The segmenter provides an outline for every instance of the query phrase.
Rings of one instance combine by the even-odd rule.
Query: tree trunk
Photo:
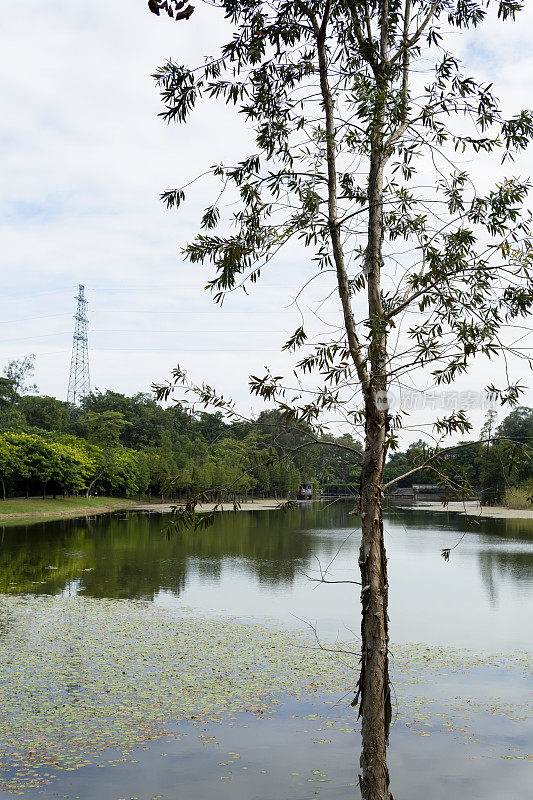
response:
[[[386,759],[391,717],[390,687],[388,665],[388,595],[387,562],[383,533],[382,498],[382,479],[387,447],[388,418],[387,389],[387,334],[381,296],[381,278],[383,235],[383,179],[384,167],[389,154],[385,152],[383,131],[386,73],[375,71],[376,89],[368,188],[368,235],[364,266],[367,285],[368,310],[371,323],[368,354],[370,365],[370,380],[365,395],[365,447],[361,475],[360,491],[362,534],[359,562],[362,586],[361,655],[361,672],[358,685],[359,713],[362,718],[362,750],[360,762],[362,773],[359,778],[362,800],[392,800]],[[386,35],[384,44],[382,37],[382,51],[386,46]]]
[[[386,451],[387,413],[378,404],[378,393],[386,394],[386,331],[382,322],[383,315],[380,280],[383,234],[383,172],[385,161],[383,151],[383,99],[378,95],[374,112],[368,193],[368,239],[365,255],[364,272],[367,282],[369,318],[371,322],[370,345],[365,356],[358,337],[351,301],[351,292],[345,262],[338,213],[334,106],[329,84],[324,22],[319,26],[315,18],[311,17],[317,43],[320,80],[326,120],[326,142],[328,177],[328,223],[348,346],[360,383],[365,401],[365,450],[362,467],[360,496],[362,524],[362,536],[359,560],[362,582],[362,635],[361,672],[353,705],[359,701],[359,714],[362,718],[362,742],[360,786],[363,800],[392,800],[386,757],[391,711],[388,666],[388,592],[386,562],[383,534],[381,482]],[[383,76],[376,75],[376,82],[383,82]]]
[[[382,498],[381,486],[386,446],[386,418],[379,414],[371,414],[367,427],[366,445],[361,476],[360,500],[361,504],[362,534],[359,562],[362,588],[361,597],[362,609],[361,632],[361,669],[354,706],[359,700],[359,714],[362,718],[362,750],[360,762],[362,773],[359,777],[362,800],[393,800],[389,788],[389,776],[386,759],[391,717],[391,706],[388,661],[388,595],[387,562],[383,533]]]
[[[4,502],[6,499],[6,489],[4,480],[2,478],[2,482],[3,498]]]

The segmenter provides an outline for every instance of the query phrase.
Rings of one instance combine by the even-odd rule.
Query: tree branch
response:
[[[381,486],[382,491],[401,480],[423,469],[431,463],[435,459],[452,452],[469,447],[492,443],[500,441],[510,441],[519,444],[519,443],[509,437],[492,437],[489,439],[485,439],[449,447],[438,451],[428,458],[425,462],[409,471],[389,481]],[[533,437],[520,437],[524,439],[533,439]]]
[[[413,35],[404,42],[389,62],[391,66],[399,60],[404,52],[405,48],[411,48],[418,40],[442,3],[444,0],[435,0],[423,21]]]
[[[337,272],[338,290],[341,301],[348,343],[351,356],[364,392],[368,391],[370,384],[370,379],[356,331],[356,327],[351,304],[349,283],[344,258],[338,220],[335,141],[333,102],[328,80],[328,70],[325,43],[325,29],[319,29],[314,16],[312,20],[317,44],[319,67],[320,83],[326,120],[326,142],[328,177],[328,223],[332,245],[333,254]]]

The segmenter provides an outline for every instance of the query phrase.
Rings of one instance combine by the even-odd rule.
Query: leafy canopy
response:
[[[354,391],[367,395],[384,384],[400,391],[422,371],[435,384],[448,384],[465,371],[475,355],[499,360],[509,353],[530,363],[529,350],[504,343],[501,331],[528,316],[533,303],[530,219],[524,207],[531,183],[511,172],[514,156],[528,146],[533,134],[533,114],[527,109],[506,118],[491,85],[472,78],[448,45],[457,30],[480,26],[494,11],[502,21],[513,20],[523,4],[509,0],[479,3],[474,0],[429,0],[279,2],[233,1],[214,3],[234,26],[234,34],[217,54],[195,67],[168,60],[154,75],[164,103],[163,120],[184,123],[203,98],[217,98],[235,107],[255,132],[256,149],[236,164],[211,166],[210,173],[220,181],[220,192],[204,210],[198,235],[182,250],[190,264],[210,264],[214,274],[207,286],[221,303],[226,293],[256,282],[269,263],[288,242],[299,241],[310,269],[309,277],[347,267],[348,310],[357,309],[353,339],[343,329],[322,341],[309,342],[303,323],[287,341],[286,350],[305,349],[296,367],[298,380],[315,373],[321,385],[305,403],[281,375],[251,376],[251,391],[276,404],[288,419],[315,424],[326,414],[341,414],[354,425],[364,424],[364,412],[354,399]],[[378,263],[369,264],[369,220],[374,212],[368,195],[376,163],[383,170]],[[491,383],[486,390],[504,403],[515,404],[523,387],[502,370],[503,383]],[[436,438],[471,428],[464,411],[459,409],[435,422]],[[488,154],[495,156],[501,174],[491,186],[486,173],[473,178],[464,168],[465,158],[484,164]],[[161,194],[168,208],[178,208],[185,199],[185,186]],[[400,415],[391,421],[390,445],[396,444],[394,430],[404,422]],[[172,384],[183,384],[186,375],[178,367]],[[216,402],[215,394],[203,391],[203,401]],[[335,253],[335,241],[341,242],[342,254]]]

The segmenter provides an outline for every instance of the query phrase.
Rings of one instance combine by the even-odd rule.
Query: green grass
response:
[[[506,490],[504,501],[504,505],[512,509],[522,509],[524,510],[533,508],[533,504],[531,501],[533,494],[533,482],[530,480],[520,485]]]
[[[94,497],[88,500],[84,497],[68,497],[70,498],[44,499],[8,499],[0,502],[0,520],[17,518],[50,517],[72,516],[109,511],[116,509],[132,507],[136,505],[135,501],[126,498],[106,497]]]

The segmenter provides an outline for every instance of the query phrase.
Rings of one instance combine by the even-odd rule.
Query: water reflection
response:
[[[479,563],[482,576],[490,593],[490,587],[494,585],[498,576],[504,576],[520,586],[522,583],[525,587],[530,585],[532,576],[532,563],[533,554],[529,552],[498,550],[488,550],[482,550],[479,554]]]
[[[351,506],[340,504],[325,507],[306,505],[288,512],[271,511],[220,515],[214,527],[200,533],[182,533],[169,539],[160,531],[164,520],[160,514],[122,513],[85,519],[65,520],[5,528],[0,546],[0,592],[78,593],[95,597],[146,599],[168,604],[179,602],[210,610],[228,610],[235,614],[275,618],[289,624],[301,624],[302,618],[319,624],[325,633],[334,635],[344,627],[357,627],[358,587],[312,585],[305,576],[333,561],[330,574],[331,579],[356,579],[360,521],[347,513]],[[523,639],[533,608],[530,591],[533,585],[533,520],[485,520],[473,526],[461,515],[391,508],[387,509],[385,527],[390,566],[392,636],[396,639],[488,647],[529,646]],[[454,547],[449,565],[439,556],[442,547]]]
[[[156,514],[105,515],[89,519],[63,520],[4,529],[5,537],[0,549],[0,592],[56,593],[78,578],[86,593],[96,597],[152,599],[161,588],[179,593],[184,589],[188,569],[193,568],[200,578],[212,580],[220,578],[223,562],[238,562],[265,584],[293,583],[296,570],[302,565],[308,565],[317,547],[324,557],[334,552],[335,544],[328,535],[340,516],[331,509],[318,515],[316,509],[307,508],[301,511],[223,514],[214,527],[200,533],[181,533],[168,539],[160,530],[166,517]],[[318,521],[324,530],[301,536]]]

